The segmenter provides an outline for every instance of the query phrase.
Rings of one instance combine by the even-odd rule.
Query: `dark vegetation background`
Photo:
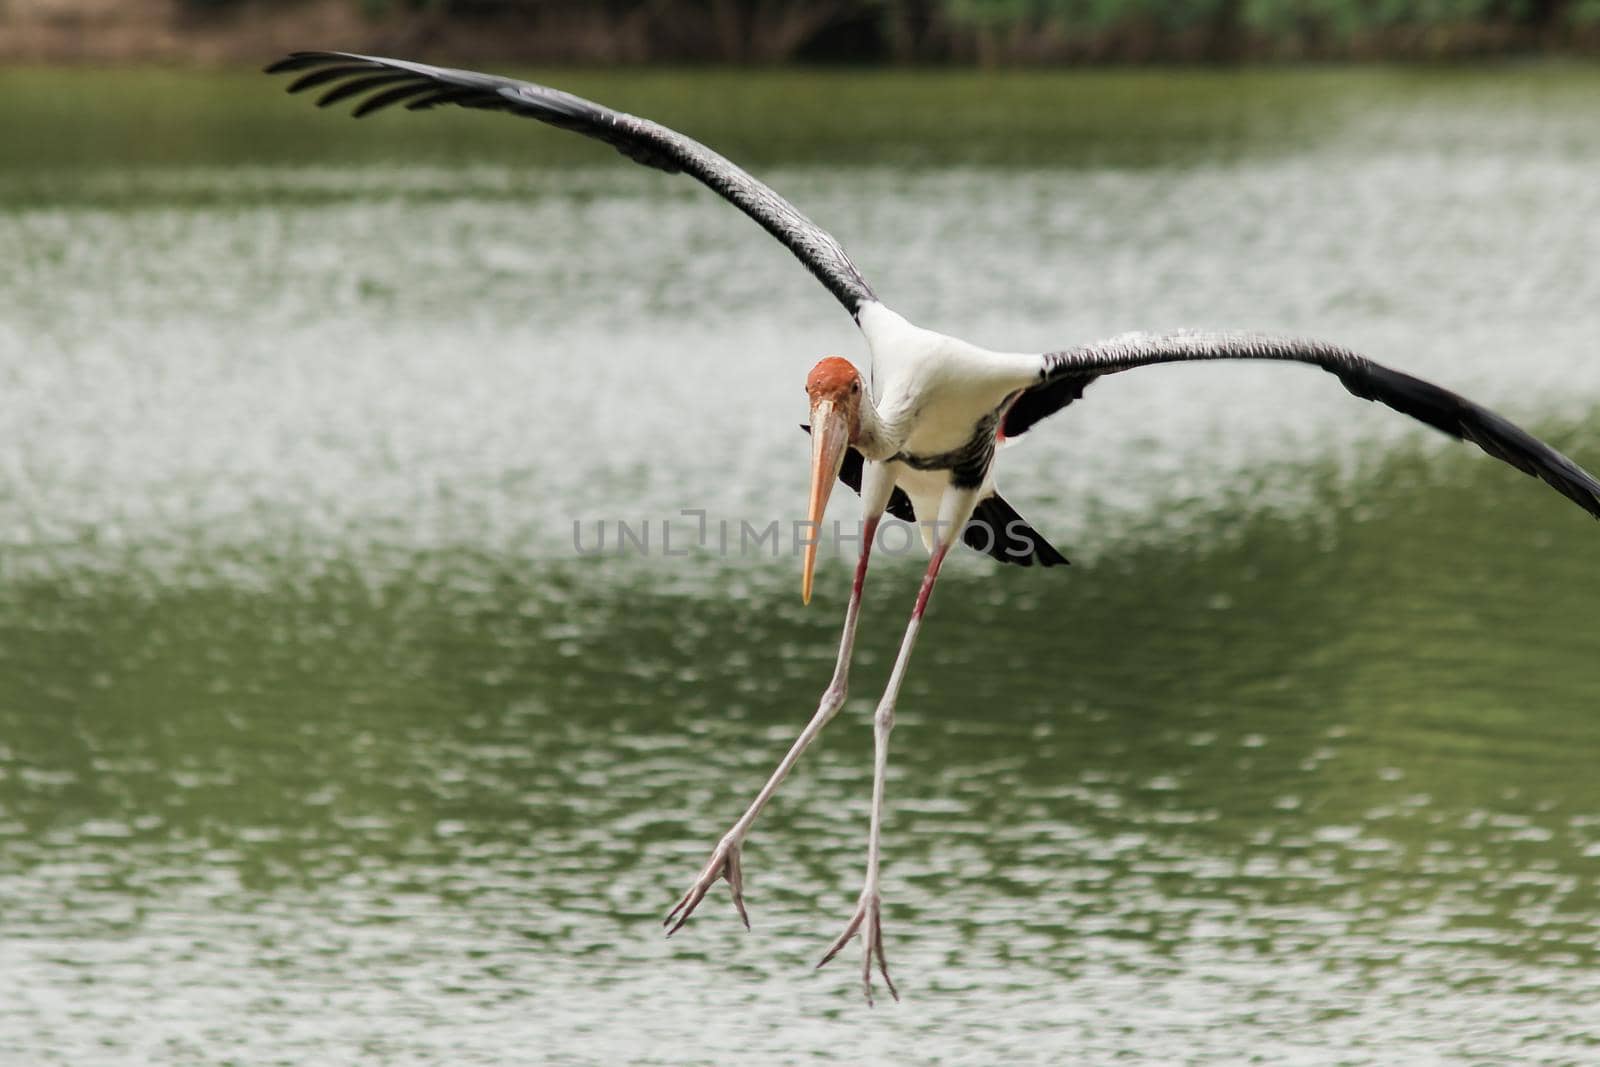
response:
[[[284,47],[315,46],[425,53],[447,57],[597,63],[847,63],[1000,64],[1279,61],[1310,59],[1454,59],[1531,54],[1600,54],[1600,0],[597,0],[0,0],[0,56],[37,60],[110,59],[254,60]]]

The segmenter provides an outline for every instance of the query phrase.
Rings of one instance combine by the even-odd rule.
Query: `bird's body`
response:
[[[1005,563],[1051,566],[1067,561],[995,492],[997,446],[1082,397],[1086,387],[1104,375],[1167,362],[1226,359],[1263,359],[1308,363],[1336,376],[1350,393],[1400,411],[1541,479],[1594,516],[1600,517],[1600,480],[1505,419],[1446,390],[1325,342],[1251,333],[1207,331],[1125,335],[1105,341],[1040,353],[994,351],[915,325],[880,300],[836,240],[762,183],[705,146],[665,127],[544,86],[406,61],[338,53],[295,53],[268,70],[303,72],[290,91],[325,86],[321,104],[362,97],[357,116],[399,103],[416,110],[446,104],[510,112],[600,140],[644,166],[692,176],[745,213],[793,253],[857,321],[871,361],[865,379],[850,362],[831,356],[814,366],[806,385],[811,407],[812,482],[808,520],[820,523],[835,478],[861,492],[863,513],[861,546],[834,673],[813,716],[748,809],[718,843],[705,867],[668,916],[671,933],[682,927],[716,881],[725,879],[744,918],[741,848],[752,824],[806,748],[843,705],[867,566],[882,514],[918,521],[931,556],[890,677],[875,714],[874,786],[865,883],[855,912],[823,963],[859,932],[866,948],[863,966],[869,1001],[873,962],[888,982],[880,918],[879,867],[887,749],[897,698],[940,565],[957,538]],[[816,544],[806,552],[801,592],[809,600]]]
[[[909,500],[926,545],[931,551],[941,502],[951,486],[978,490],[979,499],[995,494],[994,469],[1001,417],[1009,400],[1038,378],[1037,356],[992,352],[962,340],[916,326],[880,302],[863,307],[857,319],[871,352],[870,394],[876,417],[863,439],[853,444],[865,459],[890,464],[895,485]]]
[[[1035,383],[1040,370],[1037,355],[995,353],[960,339],[918,327],[880,302],[864,307],[858,320],[871,355],[871,391],[878,418],[887,431],[887,446],[863,452],[869,459],[884,460],[903,455],[912,466],[927,466],[926,460],[961,449],[972,442],[977,425],[984,420],[996,421],[1007,397]]]

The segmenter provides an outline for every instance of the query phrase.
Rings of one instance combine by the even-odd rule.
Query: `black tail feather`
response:
[[[1066,558],[1024,520],[1016,510],[996,493],[984,499],[977,506],[963,534],[963,541],[967,546],[984,553],[1001,562],[1025,566],[1039,565],[1046,567],[1070,564]]]

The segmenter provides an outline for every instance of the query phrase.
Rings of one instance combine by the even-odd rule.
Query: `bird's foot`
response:
[[[854,914],[843,932],[835,941],[817,966],[819,968],[831,961],[858,931],[862,937],[864,947],[862,977],[865,994],[869,1006],[873,1006],[872,969],[875,958],[880,973],[892,997],[898,1002],[898,993],[889,974],[883,947],[883,936],[881,918],[881,900],[877,892],[865,892],[862,896]]]
[[[722,838],[705,866],[690,887],[665,918],[663,924],[669,927],[666,933],[669,937],[684,925],[713,885],[720,879],[726,879],[730,886],[734,905],[746,929],[750,930],[750,922],[744,905],[741,862],[743,834],[730,833]]]

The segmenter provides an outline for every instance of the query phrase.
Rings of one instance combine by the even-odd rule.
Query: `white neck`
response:
[[[900,450],[900,439],[879,416],[872,398],[869,394],[863,396],[859,411],[859,432],[851,444],[868,460],[886,460]]]

